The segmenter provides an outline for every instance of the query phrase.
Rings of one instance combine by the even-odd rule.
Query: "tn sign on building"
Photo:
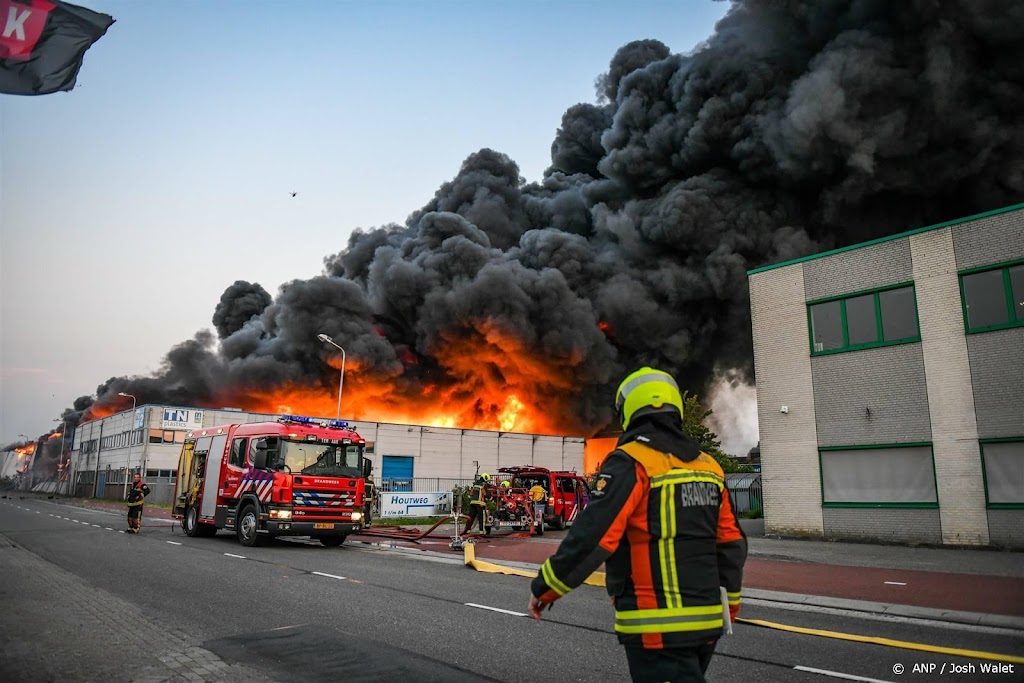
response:
[[[198,429],[203,427],[203,411],[191,409],[164,408],[163,411],[161,427],[164,429]]]

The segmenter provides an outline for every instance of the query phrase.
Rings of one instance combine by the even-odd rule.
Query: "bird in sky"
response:
[[[297,192],[294,192],[294,191],[290,193],[291,197],[295,197],[297,194]]]

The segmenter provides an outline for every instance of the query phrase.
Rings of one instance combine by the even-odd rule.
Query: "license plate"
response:
[[[517,526],[523,526],[529,522],[517,521],[498,521],[493,525],[497,527],[501,527],[510,526],[508,527]]]
[[[317,529],[334,529],[335,526],[334,523],[315,523],[314,528]]]

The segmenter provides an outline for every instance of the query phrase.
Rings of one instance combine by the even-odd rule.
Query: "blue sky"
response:
[[[84,0],[79,4],[113,15],[117,22],[88,53],[75,91],[38,97],[0,97],[0,445],[48,431],[63,408],[110,377],[154,372],[170,347],[208,326],[222,291],[238,278],[258,282],[274,295],[282,282],[320,274],[323,256],[342,250],[352,229],[401,221],[431,198],[439,185],[453,177],[466,155],[488,146],[516,159],[527,181],[541,178],[562,113],[574,103],[595,101],[593,83],[619,47],[635,39],[658,38],[676,52],[687,52],[709,35],[729,4],[710,0],[518,2],[161,1]]]

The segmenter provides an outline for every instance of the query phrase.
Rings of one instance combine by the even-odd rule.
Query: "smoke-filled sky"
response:
[[[282,16],[278,4],[259,5],[238,22],[221,5],[200,23],[169,8],[93,3],[120,20],[87,57],[81,91],[43,101],[4,100],[3,438],[41,427],[68,407],[76,420],[98,392],[94,412],[124,405],[120,390],[150,402],[330,413],[341,360],[315,336],[326,332],[347,350],[344,417],[587,434],[608,425],[613,386],[640,363],[673,370],[688,389],[704,392],[719,372],[751,373],[746,269],[1020,201],[1024,194],[1023,8],[1008,0],[930,2],[749,0],[741,3],[405,5],[308,5]]]

